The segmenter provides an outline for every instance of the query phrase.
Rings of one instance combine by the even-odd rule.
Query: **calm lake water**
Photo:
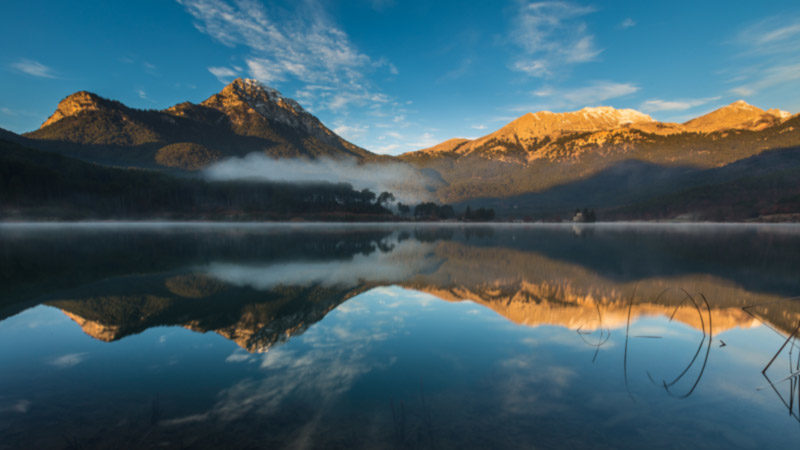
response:
[[[800,433],[800,299],[800,237],[800,226],[688,225],[485,226],[343,225],[103,225],[0,226],[0,449],[9,448],[633,448],[797,448]]]

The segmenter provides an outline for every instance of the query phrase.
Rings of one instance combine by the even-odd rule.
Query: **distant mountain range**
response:
[[[566,113],[540,112],[526,114],[496,131],[476,139],[452,139],[432,147],[393,157],[375,154],[342,139],[294,101],[253,80],[238,79],[199,104],[185,102],[163,110],[138,110],[84,91],[66,97],[39,129],[20,136],[0,130],[0,138],[25,146],[103,165],[143,168],[178,173],[200,169],[225,158],[259,152],[275,158],[317,158],[348,159],[358,162],[393,162],[417,169],[426,191],[432,189],[440,202],[454,203],[456,207],[492,207],[501,218],[567,219],[576,208],[594,208],[607,218],[683,218],[697,220],[796,219],[800,211],[800,187],[792,181],[800,175],[800,115],[774,109],[766,110],[739,101],[681,124],[659,122],[636,110],[594,107]],[[714,193],[703,201],[697,201],[699,191]],[[731,192],[744,193],[744,198],[732,198]]]
[[[766,150],[796,146],[800,144],[800,116],[775,110],[765,111],[740,101],[682,124],[656,122],[648,116],[633,110],[618,110],[610,107],[588,108],[568,113],[542,112],[524,115],[495,132],[474,140],[454,139],[430,148],[404,154],[400,158],[418,167],[436,170],[449,185],[439,192],[442,199],[457,202],[480,197],[498,198],[543,191],[586,179],[625,161],[654,164],[666,168],[686,167],[707,169],[721,166],[756,155]]]
[[[740,100],[707,114],[681,124],[657,122],[648,115],[631,109],[617,109],[610,107],[587,107],[575,112],[555,113],[547,111],[526,114],[494,132],[474,140],[455,138],[426,149],[408,153],[402,156],[409,159],[477,156],[489,159],[521,163],[529,163],[538,160],[558,161],[563,160],[575,160],[589,151],[601,149],[623,151],[648,142],[648,135],[667,136],[686,134],[711,139],[722,137],[711,135],[736,130],[759,131],[782,124],[792,118],[790,113],[774,109],[765,111]]]

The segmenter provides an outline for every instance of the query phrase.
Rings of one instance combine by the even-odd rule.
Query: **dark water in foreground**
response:
[[[794,333],[800,320],[800,246],[800,226],[421,226],[106,226],[0,226],[0,448],[376,448],[583,448],[796,448],[800,433],[800,342]]]

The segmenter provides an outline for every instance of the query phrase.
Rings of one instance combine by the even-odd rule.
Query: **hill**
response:
[[[10,141],[0,139],[0,219],[10,220],[144,219],[192,219],[286,220],[297,217],[320,220],[379,220],[393,216],[376,199],[376,194],[367,190],[355,191],[351,185],[325,183],[299,184],[256,182],[211,182],[199,177],[177,177],[163,173],[139,169],[111,168],[25,147]]]

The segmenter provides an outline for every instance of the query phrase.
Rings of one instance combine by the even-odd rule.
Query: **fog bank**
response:
[[[333,183],[348,183],[358,190],[368,189],[376,193],[384,191],[392,192],[399,201],[405,203],[416,203],[434,199],[427,187],[433,182],[411,166],[401,163],[369,163],[361,164],[351,159],[339,160],[328,158],[321,158],[313,160],[295,159],[275,159],[260,153],[251,153],[242,158],[234,157],[220,161],[204,169],[203,174],[207,179],[214,181],[226,181],[239,180],[302,183],[324,182]]]

